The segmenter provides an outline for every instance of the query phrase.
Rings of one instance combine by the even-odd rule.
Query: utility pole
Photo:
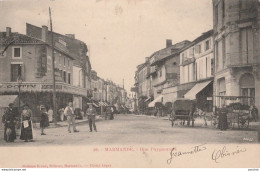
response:
[[[57,116],[56,101],[56,89],[55,74],[55,63],[54,48],[53,32],[52,25],[51,10],[50,6],[49,8],[50,24],[51,33],[51,37],[52,51],[52,68],[53,84],[53,93],[52,91],[53,97],[53,107],[54,119],[54,123],[56,127],[57,125]]]

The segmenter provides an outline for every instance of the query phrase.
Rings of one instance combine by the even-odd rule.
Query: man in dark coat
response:
[[[228,127],[227,120],[228,108],[227,110],[226,105],[224,105],[219,111],[219,128],[222,130],[226,130]]]
[[[94,108],[92,103],[88,103],[89,108],[87,110],[89,124],[90,132],[92,132],[92,126],[93,126],[95,131],[97,132],[95,121],[95,117],[97,113],[96,109]]]
[[[14,142],[14,141],[16,138],[15,124],[16,118],[15,119],[16,115],[16,114],[13,108],[13,103],[10,103],[9,106],[5,112],[2,118],[2,122],[4,123],[4,140],[7,142]]]
[[[41,131],[41,135],[47,135],[44,133],[44,129],[49,126],[49,121],[47,111],[45,107],[43,106],[41,106],[41,118],[40,123]]]

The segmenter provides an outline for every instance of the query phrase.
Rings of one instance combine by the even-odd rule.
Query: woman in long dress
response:
[[[30,110],[28,105],[26,105],[28,104],[24,105],[24,108],[21,114],[22,120],[21,134],[20,138],[21,140],[25,140],[25,142],[32,141],[33,141],[32,124],[31,118],[32,116],[32,111]]]
[[[2,122],[3,122],[5,127],[4,128],[4,140],[7,142],[14,142],[14,141],[16,138],[16,134],[15,125],[16,119],[15,117],[16,115],[13,108],[13,103],[11,103],[10,102],[9,107],[5,112],[2,118]]]
[[[41,106],[41,116],[40,125],[41,131],[41,135],[47,135],[44,133],[44,129],[49,126],[49,121],[47,111],[45,107],[43,106]]]

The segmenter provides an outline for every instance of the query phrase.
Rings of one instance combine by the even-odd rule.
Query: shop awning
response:
[[[158,97],[153,100],[153,101],[148,104],[148,107],[154,107],[155,103],[158,102],[162,102],[163,95],[159,95]]]
[[[3,108],[8,107],[9,104],[12,103],[14,104],[14,107],[19,107],[19,100],[18,95],[0,95],[0,108]],[[20,100],[20,106],[24,105],[23,104],[22,100],[21,102]]]
[[[189,90],[184,96],[184,98],[186,98],[192,100],[196,99],[196,95],[202,90],[209,84],[213,81],[211,79],[210,81],[206,81],[204,82],[198,83]]]

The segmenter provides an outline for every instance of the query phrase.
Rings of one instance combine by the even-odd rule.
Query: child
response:
[[[41,118],[40,123],[41,131],[41,135],[47,135],[44,133],[44,129],[49,126],[49,121],[47,111],[45,107],[43,106],[41,106]]]

